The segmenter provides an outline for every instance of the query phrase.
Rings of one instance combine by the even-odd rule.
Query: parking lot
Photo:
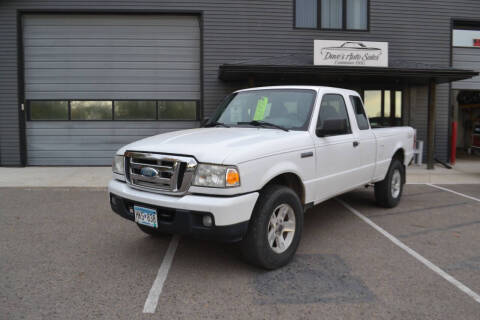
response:
[[[142,233],[134,224],[115,215],[110,209],[106,190],[102,188],[0,188],[0,319],[170,319],[178,318],[261,319],[271,318],[292,319],[479,319],[480,303],[474,299],[480,292],[480,185],[445,185],[450,191],[423,184],[405,186],[404,196],[399,206],[393,209],[383,209],[374,205],[372,189],[359,189],[315,207],[306,213],[303,237],[295,259],[290,265],[275,271],[264,271],[243,262],[235,245],[211,242],[181,237],[168,272],[154,314],[143,313],[145,303],[171,241],[171,236],[152,238]],[[474,295],[469,295],[464,288],[446,280],[443,276],[391,240],[396,239],[471,291]],[[346,204],[373,224],[369,224],[341,203]]]

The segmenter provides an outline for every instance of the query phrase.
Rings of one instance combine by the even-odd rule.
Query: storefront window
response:
[[[476,47],[480,48],[480,23],[474,22],[455,22],[453,31],[452,36],[452,43],[454,47]]]
[[[395,107],[396,105],[395,112],[395,118],[401,120],[402,116],[402,91],[395,91]]]
[[[365,109],[371,125],[373,127],[377,127],[381,125],[382,111],[381,113],[382,107],[382,90],[365,90],[364,95]]]
[[[392,106],[391,105],[391,91],[389,90],[385,90],[384,93],[384,115],[382,115],[386,118],[389,118],[391,115],[391,110]]]
[[[343,5],[343,0],[321,0],[321,27],[325,29],[342,29]]]
[[[368,5],[367,0],[346,0],[346,28],[349,30],[366,30],[368,26],[367,23],[368,11]]]
[[[296,0],[295,15],[296,27],[301,28],[317,28],[317,0]]]
[[[368,30],[368,18],[369,0],[295,0],[295,27],[300,28],[314,28],[336,30],[351,30],[355,31],[362,30]]]
[[[402,121],[403,108],[402,101],[402,90],[364,90],[364,95],[365,109],[370,121],[372,127],[402,126]]]

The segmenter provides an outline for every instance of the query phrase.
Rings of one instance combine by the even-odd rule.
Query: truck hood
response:
[[[278,153],[308,148],[313,146],[311,138],[308,132],[304,131],[284,131],[275,129],[257,128],[227,128],[215,127],[213,128],[199,128],[172,132],[161,134],[140,140],[127,145],[118,150],[116,154],[122,154],[126,151],[137,151],[163,153],[192,156],[200,162],[226,164],[237,164],[243,162]]]

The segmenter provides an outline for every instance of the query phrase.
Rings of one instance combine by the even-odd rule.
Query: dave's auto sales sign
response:
[[[346,66],[369,67],[388,67],[388,42],[376,42],[354,41],[320,40],[314,40],[314,65],[329,65]]]

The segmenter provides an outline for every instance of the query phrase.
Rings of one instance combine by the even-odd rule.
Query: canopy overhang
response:
[[[299,83],[357,84],[408,85],[427,85],[433,81],[438,84],[467,79],[475,76],[479,73],[471,70],[457,69],[404,61],[390,61],[390,67],[332,66],[325,66],[313,65],[313,57],[308,55],[285,55],[276,57],[244,61],[224,64],[219,67],[219,78],[225,81],[243,81],[253,79],[257,81],[267,81]]]

